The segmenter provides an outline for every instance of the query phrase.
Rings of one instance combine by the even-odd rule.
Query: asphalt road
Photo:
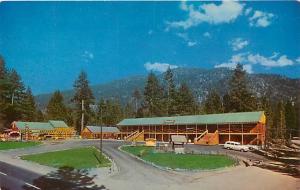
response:
[[[177,172],[160,170],[154,167],[136,159],[118,150],[118,147],[125,143],[120,141],[103,141],[103,151],[114,160],[118,168],[116,173],[109,175],[93,179],[98,186],[93,189],[107,189],[116,190],[120,189],[125,190],[132,190],[139,189],[148,190],[187,189],[234,189],[270,189],[274,190],[279,189],[296,189],[300,187],[297,179],[267,170],[262,169],[255,167],[248,167],[240,166],[216,171],[196,172]],[[15,166],[0,162],[0,182],[2,189],[8,188],[14,190],[24,189],[22,187],[31,184],[42,189],[81,189],[73,187],[79,184],[68,184],[68,182],[64,182],[65,175],[59,175],[62,181],[58,183],[54,182],[48,178],[44,178],[32,171],[27,170],[15,167]],[[18,155],[29,154],[86,146],[95,146],[99,147],[99,140],[75,140],[56,144],[48,143],[41,146],[28,149],[6,151],[5,154],[13,158]],[[246,158],[259,160],[261,157],[250,152],[246,153],[224,150],[221,146],[207,147],[209,146],[187,145],[187,148],[196,152],[207,152],[216,151]],[[35,189],[33,186],[28,189]],[[68,172],[66,178],[70,176]],[[96,175],[103,175],[99,173]]]
[[[34,189],[39,189],[39,188],[32,185],[33,180],[40,177],[40,175],[31,171],[13,166],[13,165],[0,161],[0,185],[1,189],[20,190],[25,188]]]

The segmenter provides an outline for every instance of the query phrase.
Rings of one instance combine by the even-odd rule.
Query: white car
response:
[[[245,145],[242,145],[238,142],[231,141],[227,141],[226,143],[225,141],[224,148],[227,149],[237,150],[240,151],[245,152],[249,151],[249,147]]]

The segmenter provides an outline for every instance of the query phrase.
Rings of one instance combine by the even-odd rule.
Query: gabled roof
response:
[[[16,127],[20,130],[25,130],[27,126],[30,130],[53,130],[53,128],[51,124],[50,123],[42,122],[25,122],[17,121],[19,122],[15,122]]]
[[[114,127],[102,126],[102,132],[105,133],[116,133],[120,132],[118,128],[116,127]],[[87,129],[93,133],[101,133],[101,126],[86,126]]]
[[[68,126],[64,121],[54,120],[49,120],[49,123],[55,128],[68,128]]]
[[[249,112],[227,113],[219,114],[197,115],[180,116],[168,117],[161,117],[147,118],[143,118],[125,119],[116,125],[118,126],[124,126],[147,125],[171,125],[198,124],[212,124],[245,123],[258,123],[264,114],[264,112],[262,111],[258,111],[256,112]]]
[[[20,130],[24,130],[27,126],[30,130],[54,130],[56,128],[68,128],[68,125],[63,121],[50,120],[49,122],[24,122],[20,121],[14,122],[15,126]]]

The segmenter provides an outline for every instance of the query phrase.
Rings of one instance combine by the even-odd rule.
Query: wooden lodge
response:
[[[72,138],[75,136],[76,132],[73,128],[68,126],[64,121],[51,120],[47,122],[28,122],[16,121],[12,123],[11,128],[9,134],[11,136],[14,138],[18,138],[24,140],[42,140],[50,138],[51,139],[65,139]]]
[[[86,126],[81,133],[81,137],[87,139],[97,139],[101,137],[101,126]],[[102,126],[102,138],[105,139],[117,139],[120,132],[118,128],[116,127],[114,127]]]
[[[124,119],[117,125],[120,130],[120,138],[131,141],[143,141],[148,138],[154,138],[158,141],[170,142],[171,138],[171,135],[185,135],[188,141],[197,144],[214,145],[219,144],[223,144],[227,141],[234,141],[239,142],[242,144],[247,144],[260,145],[264,144],[266,127],[265,129],[266,118],[263,111],[256,112],[249,112],[229,113],[219,114],[197,115],[166,117],[144,118]]]

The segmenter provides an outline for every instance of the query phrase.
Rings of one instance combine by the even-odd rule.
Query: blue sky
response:
[[[4,2],[0,3],[0,54],[4,57],[9,68],[15,68],[20,74],[25,84],[30,86],[35,94],[43,93],[72,88],[73,83],[81,70],[85,70],[88,74],[91,84],[103,83],[128,76],[145,74],[151,70],[159,72],[163,72],[168,66],[172,68],[181,67],[196,67],[203,68],[226,67],[233,68],[238,62],[243,64],[248,73],[272,73],[279,74],[294,78],[300,78],[300,2],[294,2]]]

